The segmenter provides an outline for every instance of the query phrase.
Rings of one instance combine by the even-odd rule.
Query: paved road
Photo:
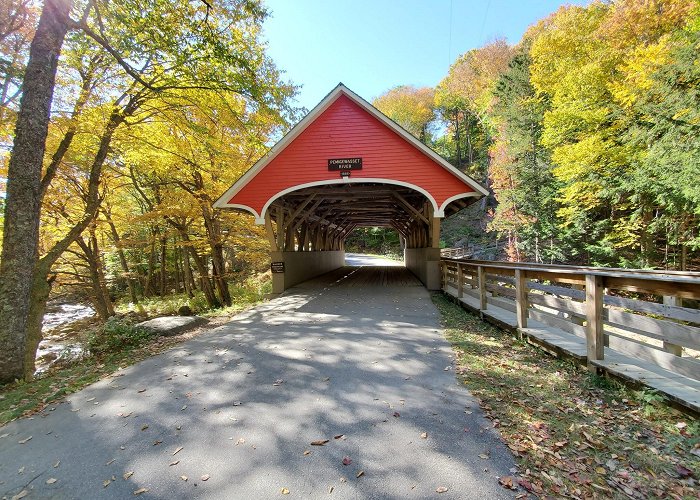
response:
[[[0,499],[28,491],[26,498],[90,499],[134,498],[134,491],[146,488],[139,498],[334,498],[353,499],[388,498],[512,498],[512,494],[498,486],[497,476],[510,474],[513,461],[468,392],[458,384],[451,368],[452,352],[438,327],[438,315],[426,290],[418,284],[380,287],[367,284],[367,268],[347,268],[302,286],[172,350],[128,368],[85,389],[31,419],[18,420],[0,429]],[[324,446],[310,445],[316,440],[329,440]]]

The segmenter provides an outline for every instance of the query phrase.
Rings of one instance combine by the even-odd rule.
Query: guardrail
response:
[[[442,281],[444,290],[489,318],[508,324],[519,334],[538,338],[553,345],[567,345],[567,349],[576,353],[576,345],[580,346],[579,358],[585,361],[591,371],[609,367],[620,372],[622,365],[632,364],[644,371],[662,370],[696,381],[700,380],[700,310],[694,301],[700,300],[700,273],[690,272],[647,270],[632,270],[520,263],[442,259]],[[636,378],[645,378],[638,373]]]

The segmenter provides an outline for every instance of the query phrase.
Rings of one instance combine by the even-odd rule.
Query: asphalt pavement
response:
[[[498,485],[498,476],[512,475],[513,459],[468,391],[454,378],[453,353],[439,326],[439,315],[426,290],[418,284],[406,286],[344,285],[358,269],[349,267],[307,283],[169,351],[122,370],[30,418],[18,420],[0,428],[0,498],[105,499],[147,498],[160,499],[214,498],[219,499],[310,498],[375,499],[431,498],[486,499],[513,498],[514,494]]]

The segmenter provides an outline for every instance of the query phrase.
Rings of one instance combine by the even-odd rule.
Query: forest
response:
[[[489,187],[494,197],[444,223],[442,238],[447,247],[480,240],[480,246],[497,248],[489,257],[513,260],[638,268],[697,269],[700,264],[700,91],[700,10],[693,0],[622,0],[611,2],[593,2],[585,7],[565,6],[529,28],[518,44],[512,46],[499,39],[459,56],[436,88],[395,87],[373,101],[377,107],[454,164]]]
[[[212,202],[276,142],[307,111],[294,107],[295,83],[286,81],[267,53],[260,33],[268,11],[258,0],[229,0],[225,2],[150,0],[47,0],[45,5],[64,10],[63,38],[57,41],[61,55],[57,65],[37,199],[40,220],[26,332],[24,373],[31,376],[47,302],[56,295],[90,303],[103,323],[116,314],[174,313],[184,305],[195,312],[228,307],[265,293],[269,279],[268,245],[262,228],[248,215],[212,209]],[[700,9],[694,0],[620,0],[564,7],[532,26],[515,46],[498,39],[459,56],[435,89],[400,85],[375,98],[372,104],[462,170],[489,187],[493,195],[444,223],[442,241],[445,246],[473,244],[496,249],[493,258],[617,266],[692,269],[700,266]],[[40,32],[42,7],[32,0],[0,0],[0,178],[12,178],[13,146],[20,139],[20,100],[29,86],[30,47]],[[348,248],[371,252],[397,252],[398,235],[375,228],[365,228],[350,237]],[[9,263],[22,260],[14,243],[6,245],[9,225],[3,225],[3,282],[13,279]],[[12,296],[2,287],[0,301],[6,313],[13,307]],[[16,341],[4,324],[0,344],[5,347]]]

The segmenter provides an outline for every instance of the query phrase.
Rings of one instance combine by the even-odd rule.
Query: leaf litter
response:
[[[519,468],[498,481],[506,489],[520,487],[528,494],[538,497],[607,498],[643,499],[650,498],[698,498],[700,462],[700,422],[670,407],[654,391],[635,391],[611,380],[593,376],[571,361],[556,359],[463,311],[442,297],[435,295],[434,300],[442,314],[447,336],[457,355],[456,370],[460,378],[479,401],[480,406],[516,459]]]

